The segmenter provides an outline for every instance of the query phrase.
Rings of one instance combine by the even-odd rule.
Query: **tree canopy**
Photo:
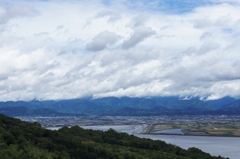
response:
[[[105,132],[102,131],[86,130],[78,126],[74,126],[70,128],[64,127],[57,131],[48,130],[41,127],[40,123],[30,123],[22,121],[21,120],[5,116],[0,114],[0,158],[9,159],[24,159],[28,158],[35,159],[148,159],[174,159],[172,158],[179,159],[224,159],[221,156],[215,157],[196,148],[189,148],[187,151],[175,145],[167,144],[163,141],[156,141],[149,139],[142,139],[135,136],[117,132],[115,130],[111,129]]]

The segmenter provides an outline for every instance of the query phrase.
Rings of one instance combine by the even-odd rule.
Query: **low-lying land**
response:
[[[201,135],[220,136],[233,136],[240,137],[240,125],[233,124],[219,123],[201,123],[181,124],[170,124],[164,123],[166,124],[154,124],[149,126],[143,133],[159,134],[180,135],[197,135],[197,136]]]
[[[208,136],[206,135],[217,136],[240,136],[240,116],[226,116],[220,115],[216,116],[208,115],[193,115],[189,116],[184,116],[67,116],[45,117],[40,116],[36,117],[18,117],[22,120],[32,122],[38,122],[44,127],[60,127],[67,126],[69,127],[77,125],[80,126],[103,125],[148,125],[148,127],[143,130],[142,133],[149,134],[149,133],[154,134],[160,134],[191,135],[203,135]]]

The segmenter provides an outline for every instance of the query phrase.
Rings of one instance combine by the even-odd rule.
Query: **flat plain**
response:
[[[168,123],[170,124],[164,123],[166,124],[156,124],[150,125],[146,131],[143,133],[158,134],[169,134],[165,132],[167,131],[165,130],[171,131],[172,129],[172,131],[180,129],[183,133],[183,135],[193,135],[200,136],[204,135],[209,136],[207,135],[214,136],[227,136],[240,137],[240,125],[233,124],[219,123],[201,123],[181,124],[174,124]]]

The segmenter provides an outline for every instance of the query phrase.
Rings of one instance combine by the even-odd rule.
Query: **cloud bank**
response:
[[[177,1],[157,0],[148,1],[142,0],[132,1],[128,0],[104,1],[99,0],[87,1],[69,0],[49,0],[45,1],[39,0],[30,1],[24,0],[20,1],[14,0],[0,3],[0,101],[15,100],[29,100],[36,99],[41,100],[77,98],[87,96],[99,97],[112,96],[129,96],[133,97],[152,96],[199,96],[206,99],[214,99],[229,95],[240,99],[240,54],[240,3],[236,0],[224,0],[220,1],[210,0],[203,0],[198,2],[188,1],[181,3]]]

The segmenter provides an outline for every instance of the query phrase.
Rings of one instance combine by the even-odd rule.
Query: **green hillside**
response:
[[[124,133],[119,133],[111,129],[105,132],[101,131],[87,130],[81,128],[77,126],[70,128],[65,127],[57,131],[53,131],[42,128],[39,123],[30,123],[6,116],[0,114],[0,158],[7,159],[80,159],[161,159],[193,159],[191,158],[200,159],[212,159],[216,158],[220,159],[224,157],[213,157],[206,153],[196,148],[190,148],[185,150],[177,146],[171,145],[161,141],[156,141],[148,139],[143,139]]]

